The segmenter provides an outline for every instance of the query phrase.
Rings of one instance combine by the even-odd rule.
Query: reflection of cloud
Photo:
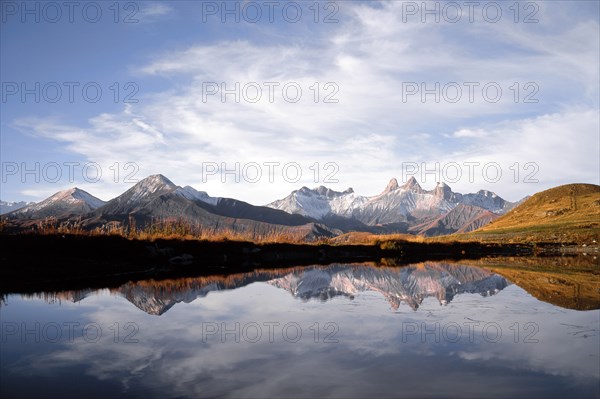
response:
[[[569,312],[569,319],[578,324],[582,330],[596,332],[585,338],[571,336],[566,325],[560,324],[534,321],[530,316],[521,317],[510,320],[512,324],[502,327],[502,332],[511,340],[517,340],[519,351],[518,355],[512,351],[506,351],[504,347],[495,345],[486,345],[485,351],[474,348],[465,348],[455,354],[460,358],[470,361],[488,361],[501,362],[507,367],[514,369],[521,369],[525,363],[528,370],[558,376],[566,377],[584,381],[594,375],[600,375],[599,351],[597,335],[600,326],[598,322],[598,311]]]

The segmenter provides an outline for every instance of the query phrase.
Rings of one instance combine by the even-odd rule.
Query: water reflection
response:
[[[501,274],[527,268],[492,265],[481,267],[459,263],[428,262],[402,267],[376,267],[370,264],[319,266],[278,270],[260,270],[241,274],[131,283],[105,290],[87,290],[8,297],[2,309],[1,397],[38,397],[44,394],[67,397],[281,397],[545,397],[598,397],[600,310],[576,311],[541,301]],[[52,323],[62,329],[60,339],[47,327]]]
[[[157,281],[152,280],[132,282],[110,290],[113,294],[120,295],[148,314],[161,315],[180,302],[189,303],[214,291],[232,290],[260,281],[287,291],[293,296],[303,300],[318,299],[323,301],[339,296],[353,299],[358,293],[368,291],[381,293],[396,311],[403,302],[416,311],[426,297],[435,297],[441,305],[447,304],[457,295],[464,293],[474,293],[484,296],[493,295],[508,286],[510,282],[501,276],[480,268],[457,264],[427,262],[403,267],[378,267],[368,264],[317,266],[275,270],[260,270],[227,276],[214,276]],[[85,290],[35,294],[31,296],[41,298],[50,303],[65,301],[78,302],[95,293],[95,290]]]

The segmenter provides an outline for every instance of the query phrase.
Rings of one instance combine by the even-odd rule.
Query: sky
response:
[[[323,185],[340,191],[351,187],[361,195],[377,195],[394,176],[401,184],[413,175],[426,190],[443,181],[462,194],[486,188],[511,201],[563,183],[600,183],[600,10],[598,1],[421,2],[403,1],[254,1],[232,2],[210,1],[51,2],[1,0],[0,69],[1,78],[0,151],[2,174],[0,200],[37,201],[75,185],[102,199],[111,199],[147,176],[161,173],[180,186],[190,185],[213,196],[230,197],[261,205],[282,198],[297,188]]]

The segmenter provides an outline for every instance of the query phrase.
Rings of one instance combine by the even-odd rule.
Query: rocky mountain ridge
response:
[[[85,229],[94,229],[108,224],[146,226],[157,221],[176,220],[210,231],[230,230],[258,235],[277,234],[303,235],[307,238],[329,237],[352,231],[361,231],[375,233],[407,233],[427,235],[450,234],[457,231],[468,232],[485,225],[516,205],[489,191],[482,190],[472,194],[455,193],[447,184],[439,183],[431,190],[424,190],[413,177],[402,186],[393,178],[380,194],[370,197],[359,195],[352,188],[339,192],[323,186],[312,189],[304,187],[294,191],[288,196],[264,206],[256,206],[231,198],[212,197],[207,193],[188,186],[180,187],[161,174],[147,177],[117,197],[105,202],[78,188],[61,191],[38,203],[31,204],[2,216],[14,230],[31,227],[41,220],[51,217],[63,221],[76,221]]]

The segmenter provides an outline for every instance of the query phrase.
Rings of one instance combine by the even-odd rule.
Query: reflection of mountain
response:
[[[310,268],[287,274],[280,278],[268,282],[274,286],[285,289],[297,297],[307,300],[311,298],[318,298],[324,300],[340,295],[352,297],[358,292],[369,291],[380,292],[390,303],[393,308],[397,309],[402,302],[407,303],[415,311],[426,297],[436,297],[442,305],[450,302],[456,294],[467,293],[477,293],[484,296],[491,295],[501,290],[510,284],[505,278],[482,269],[466,266],[441,263],[426,263],[399,268],[354,267],[336,266],[321,269],[317,268]]]
[[[278,270],[261,270],[248,273],[243,273],[226,276],[221,275],[171,280],[156,281],[152,280],[128,283],[110,291],[120,294],[140,309],[149,314],[160,315],[164,313],[174,305],[181,302],[189,303],[198,298],[204,297],[209,293],[215,291],[230,290],[246,286],[254,282],[265,281],[289,273],[291,269],[280,269]]]
[[[401,302],[405,302],[415,311],[426,297],[436,297],[443,304],[451,301],[455,295],[462,293],[477,293],[485,296],[492,295],[510,284],[506,279],[483,269],[467,266],[438,263],[426,263],[399,268],[379,267],[363,265],[337,265],[326,267],[311,267],[282,270],[258,271],[230,276],[225,278],[219,276],[156,282],[143,282],[126,284],[114,290],[148,314],[161,315],[175,304],[181,302],[188,303],[213,291],[239,288],[254,282],[264,281],[276,287],[285,289],[297,297],[306,300],[313,298],[324,300],[337,296],[346,296],[352,298],[360,291],[379,291],[390,303],[394,309],[398,308]]]
[[[111,290],[114,294],[120,295],[148,314],[161,315],[177,303],[183,302],[189,303],[214,291],[234,289],[261,281],[286,290],[296,297],[306,300],[314,298],[324,300],[337,296],[353,298],[358,292],[373,291],[381,293],[396,310],[403,301],[415,311],[426,297],[436,297],[442,305],[449,302],[459,293],[477,293],[485,296],[492,295],[510,284],[505,278],[480,268],[453,264],[427,262],[403,267],[378,267],[367,264],[320,266],[305,267],[271,270],[261,270],[227,276],[212,276],[159,281],[154,280],[131,282]],[[79,301],[93,292],[89,290],[39,295],[47,301],[64,300]]]
[[[200,297],[204,297],[210,292],[224,289],[223,285],[216,283],[209,283],[205,285],[200,282],[197,284],[191,284],[191,286],[185,287],[180,290],[171,288],[167,286],[154,287],[150,285],[135,283],[129,283],[120,287],[116,291],[140,309],[149,314],[156,315],[160,315],[164,313],[176,304],[181,302],[190,303]]]

